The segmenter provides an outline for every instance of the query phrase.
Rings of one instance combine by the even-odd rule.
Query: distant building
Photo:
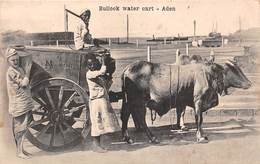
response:
[[[229,41],[239,41],[239,40],[241,36],[241,40],[245,42],[252,42],[256,41],[259,42],[260,40],[260,28],[250,28],[246,30],[242,30],[240,34],[240,30],[238,30],[234,33],[229,35]]]
[[[59,41],[59,44],[64,45],[66,41],[67,43],[68,41],[71,45],[72,44],[74,43],[73,38],[74,35],[73,32],[66,32],[68,33],[62,32],[48,32],[44,33],[27,33],[25,38],[26,42],[25,44],[30,44],[30,41],[32,41],[37,45],[55,45],[57,40]]]

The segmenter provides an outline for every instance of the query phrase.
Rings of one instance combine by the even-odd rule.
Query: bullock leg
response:
[[[146,108],[145,104],[142,104],[142,107],[140,109],[142,110],[140,110],[141,112],[139,116],[141,124],[148,136],[151,142],[155,144],[159,143],[159,142],[156,138],[151,132],[148,127],[146,123],[146,118],[145,120],[146,112]]]
[[[160,143],[157,139],[151,132],[148,127],[146,123],[145,118],[142,120],[142,124],[143,124],[147,134],[151,142],[152,143],[156,144]]]
[[[140,122],[138,118],[138,116],[136,112],[134,112],[133,111],[132,116],[134,123],[135,127],[137,130],[138,131],[143,131],[143,129]],[[137,109],[138,109],[138,108],[137,107]]]
[[[141,123],[142,118],[139,118],[145,114],[146,114],[146,109],[145,105],[148,100],[149,100],[149,96],[146,94],[142,92],[139,94],[135,95],[135,98],[131,106],[133,112],[131,113],[132,115],[133,120],[136,128],[138,132],[139,131],[143,131],[145,130],[142,121]],[[145,119],[145,116],[144,117]]]
[[[128,106],[124,105],[126,107],[122,107],[121,115],[122,125],[122,129],[123,141],[125,141],[129,144],[133,144],[134,143],[132,139],[130,138],[128,130],[127,131],[128,122],[130,115],[130,108],[129,110]]]
[[[186,107],[186,105],[181,105],[183,106],[179,106],[176,108],[177,116],[177,128],[182,130],[183,131],[187,131],[190,129],[184,125],[184,118]]]
[[[143,124],[147,134],[151,142],[156,144],[160,142],[156,139],[156,138],[151,132],[147,126],[145,119],[145,118],[146,117],[142,118],[143,123],[141,124]],[[147,105],[142,108],[145,108],[146,109],[146,106],[151,110],[156,110],[154,109],[158,108],[158,103],[154,100],[149,100],[147,103]],[[144,117],[146,113],[146,110],[145,111]]]
[[[145,103],[139,103],[139,105],[135,107],[132,115],[135,115],[136,123],[137,121],[140,128],[141,126],[142,131],[145,131],[151,142],[157,144],[155,143],[159,143],[159,142],[156,138],[151,132],[148,127],[146,123],[146,108]]]
[[[200,105],[199,101],[195,106],[195,118],[197,129],[196,138],[197,136],[197,142],[200,143],[206,143],[208,142],[208,138],[201,133],[203,133],[202,128],[201,126],[203,121],[202,112],[200,108],[200,107],[199,103]]]

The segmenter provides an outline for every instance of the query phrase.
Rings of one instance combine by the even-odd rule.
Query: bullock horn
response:
[[[232,61],[228,60],[227,62],[226,60],[226,64],[228,64],[235,67],[234,63]]]

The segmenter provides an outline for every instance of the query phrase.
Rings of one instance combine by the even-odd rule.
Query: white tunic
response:
[[[7,84],[7,88],[9,99],[9,112],[13,117],[17,117],[22,115],[26,113],[34,108],[34,106],[30,91],[29,85],[25,86],[27,87],[21,87],[29,80],[25,76],[24,70],[20,67],[19,67],[16,69],[10,66],[6,74]]]
[[[90,40],[92,39],[90,34],[89,33],[88,29],[87,29],[85,24],[82,20],[78,22],[75,28],[74,33],[74,41],[76,50],[79,50],[84,48],[84,45],[88,45],[84,42],[84,36],[85,38],[88,33],[88,37],[91,37],[87,39]]]
[[[105,87],[104,82],[100,76],[104,75],[106,70],[106,66],[102,66],[100,70],[96,71],[91,71],[89,70],[86,74],[89,89],[90,95],[89,107],[90,109],[90,116],[92,124],[91,129],[91,136],[99,136],[106,133],[112,133],[110,132],[120,131],[121,129],[114,111],[111,105],[109,100],[109,96]]]

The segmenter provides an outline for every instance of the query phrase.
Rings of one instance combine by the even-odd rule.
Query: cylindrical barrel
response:
[[[18,45],[14,47],[17,51],[18,54],[20,58],[20,68],[21,66],[24,70],[26,74],[29,78],[30,85],[32,86],[41,81],[48,78],[49,78],[53,77],[45,70],[39,65],[37,63],[33,62],[33,58],[32,53],[26,50],[24,46],[20,45]]]

